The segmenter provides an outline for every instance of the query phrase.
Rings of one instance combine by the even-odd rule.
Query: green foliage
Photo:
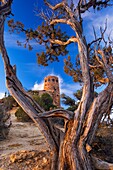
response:
[[[79,100],[81,99],[82,95],[82,89],[78,90],[77,90],[75,94],[74,92],[74,96]]]
[[[14,106],[18,106],[18,105],[12,96],[7,96],[9,97],[6,97],[2,99],[6,110],[8,111],[12,109]]]
[[[75,105],[75,100],[71,98],[63,93],[61,96],[62,100],[62,103],[66,105],[72,106]]]
[[[27,122],[31,121],[31,118],[24,112],[22,108],[20,108],[16,111],[15,116],[16,116],[18,121]]]
[[[75,111],[77,109],[78,105],[78,103],[76,103],[75,99],[73,99],[70,97],[64,94],[62,94],[61,97],[62,99],[62,103],[66,105],[67,106],[68,106],[67,110],[71,111]]]
[[[70,76],[72,77],[74,82],[82,82],[82,74],[80,68],[79,56],[77,54],[75,63],[72,63],[71,58],[69,55],[67,59],[65,57],[64,62],[64,72]]]
[[[53,100],[51,96],[47,93],[44,93],[44,95],[43,93],[41,97],[40,95],[38,102],[37,100],[38,103],[44,110],[49,111],[49,110],[54,108],[57,106],[53,105]]]
[[[70,106],[66,109],[73,112],[77,109],[78,105],[78,104],[74,104],[76,105]]]
[[[13,98],[12,96],[7,96],[9,97],[4,97],[2,100],[2,104],[0,104],[0,140],[6,139],[8,135],[10,128],[11,123],[10,118],[10,114],[7,112],[9,111],[15,106],[17,106],[17,104]]]
[[[51,96],[47,93],[43,93],[41,96],[38,94],[34,94],[32,95],[34,100],[46,111],[49,111],[51,109],[57,108],[55,107],[57,106],[53,105],[53,100]]]
[[[10,114],[7,113],[5,109],[5,106],[0,104],[0,140],[2,140],[6,139],[9,133],[11,123],[10,120]]]
[[[80,99],[81,101],[82,93],[82,89],[79,89],[81,90],[78,90],[73,94],[75,98],[76,96],[76,100],[71,98],[68,96],[64,94],[61,95],[62,101],[62,103],[66,105],[67,106],[68,106],[67,110],[71,111],[75,111],[77,108],[79,104]],[[98,95],[98,93],[96,92],[94,92],[94,97],[97,97]],[[76,101],[77,99],[77,103]]]
[[[62,32],[60,27],[54,27],[53,25],[49,25],[43,22],[42,25],[38,26],[39,27],[35,30],[31,29],[33,28],[27,29],[25,29],[24,24],[18,21],[16,22],[15,23],[13,19],[12,19],[8,21],[8,25],[10,28],[10,32],[14,32],[19,33],[24,32],[26,37],[26,40],[24,44],[19,41],[17,41],[17,43],[19,46],[23,45],[25,49],[26,48],[29,48],[27,49],[31,50],[34,48],[30,45],[30,41],[33,40],[34,40],[41,45],[42,44],[46,45],[45,46],[45,52],[35,54],[37,55],[37,61],[39,65],[47,66],[49,62],[59,61],[59,58],[58,58],[60,55],[65,56],[68,52],[68,50],[66,48],[67,46],[60,45],[52,43],[48,40],[59,39],[57,40],[61,39],[61,41],[65,41],[69,38],[68,37],[66,33],[67,32]]]
[[[45,111],[49,111],[51,109],[57,108],[55,107],[57,106],[53,105],[53,100],[51,96],[47,93],[45,93],[40,96],[40,95],[36,93],[37,94],[32,94],[33,98]],[[22,121],[26,122],[31,121],[31,118],[24,112],[22,108],[19,108],[15,114],[16,118],[17,116],[18,121]]]

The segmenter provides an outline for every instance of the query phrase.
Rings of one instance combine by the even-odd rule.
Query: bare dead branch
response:
[[[74,113],[63,109],[58,109],[54,110],[50,110],[52,111],[44,112],[37,115],[40,117],[46,118],[53,117],[60,117],[65,119],[70,120],[73,118]]]
[[[104,35],[107,29],[107,20],[106,18],[105,27],[103,31],[101,26],[100,29],[100,31],[103,42],[104,41],[106,47],[107,42],[104,37]]]
[[[74,42],[78,42],[78,39],[76,37],[72,37],[70,38],[65,42],[64,42],[60,40],[49,39],[49,41],[53,44],[55,44],[64,45],[64,46],[69,44],[73,42],[76,43]]]
[[[103,84],[109,83],[109,79],[107,78],[101,78],[97,80],[99,81],[99,82]]]
[[[64,2],[58,3],[57,5],[53,6],[48,2],[46,1],[48,0],[44,0],[44,1],[47,6],[53,10],[58,10],[56,9],[60,8],[64,6]]]
[[[100,33],[101,35],[98,39],[97,36],[94,26],[93,28],[94,38],[95,38],[92,42],[88,44],[89,48],[92,44],[95,44],[95,48],[94,46],[95,50],[98,49],[101,42],[102,40],[105,44],[106,45],[107,44],[106,39],[105,41],[104,35],[107,29],[107,19],[105,23],[105,27],[103,30],[101,26],[100,28]]]
[[[54,127],[58,129],[64,133],[65,132],[65,128],[59,124],[54,124]]]
[[[88,44],[88,48],[90,48],[91,45],[96,43],[97,42],[101,41],[102,40],[101,36],[100,38],[98,38],[94,40]]]
[[[99,64],[103,67],[104,67],[104,65],[102,61],[100,59],[96,50],[95,51],[95,56]]]
[[[82,1],[82,2],[80,6],[80,12],[83,13],[88,10],[88,9],[92,7],[95,8],[100,6],[104,6],[102,5],[106,6],[110,6],[113,4],[108,4],[110,0],[103,0],[105,1],[99,0],[88,0],[90,1],[86,0],[86,1],[83,5],[83,0]]]
[[[100,159],[96,157],[92,156],[92,160],[96,169],[101,170],[112,170],[113,168],[113,164],[111,163],[109,163]]]
[[[89,67],[92,68],[102,68],[102,65],[93,65],[89,64]]]
[[[106,54],[105,54],[103,50],[99,50],[97,51],[102,57],[102,61],[103,59],[104,66],[106,73],[107,76],[110,81],[113,82],[113,77],[111,68],[109,64],[108,63],[107,58],[108,58],[110,57]]]
[[[50,24],[51,25],[53,25],[59,23],[64,23],[67,24],[65,23],[72,24],[70,21],[71,20],[61,19],[55,19],[51,21]]]

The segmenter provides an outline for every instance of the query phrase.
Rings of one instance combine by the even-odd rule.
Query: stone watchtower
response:
[[[45,76],[44,83],[44,90],[46,91],[52,96],[53,100],[53,104],[54,104],[58,107],[60,107],[60,97],[59,82],[58,77],[54,76],[47,76],[46,78]]]

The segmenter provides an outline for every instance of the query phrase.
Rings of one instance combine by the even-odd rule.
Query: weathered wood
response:
[[[92,157],[92,160],[94,164],[96,170],[113,170],[113,164],[111,163],[106,162],[98,158],[94,157]]]

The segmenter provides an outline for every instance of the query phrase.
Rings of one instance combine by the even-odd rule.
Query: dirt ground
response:
[[[50,170],[50,155],[47,144],[46,143],[44,138],[37,127],[34,123],[28,123],[18,122],[14,114],[16,109],[12,109],[14,110],[11,110],[11,116],[12,124],[9,135],[7,139],[3,141],[0,141],[0,170]],[[95,141],[92,146],[92,148],[91,153],[95,156],[105,161],[113,163],[113,127],[102,126],[99,129],[96,136]]]
[[[24,158],[25,156],[25,154],[31,154],[32,150],[33,151],[38,154],[36,155],[35,153],[35,160],[37,156],[37,155],[41,157],[41,154],[43,158],[44,156],[44,152],[48,150],[48,148],[45,141],[44,137],[43,137],[35,124],[31,122],[25,122],[27,123],[19,122],[17,121],[14,112],[15,114],[15,110],[14,108],[11,112],[11,117],[12,125],[7,139],[3,141],[0,141],[0,170],[25,170],[25,164],[22,168],[23,164],[20,168],[17,169],[17,167],[12,167],[11,162],[13,163],[13,161],[11,159],[11,156],[16,153],[16,155],[22,155],[19,153],[24,153]],[[29,166],[28,165],[26,170],[30,170]],[[6,166],[8,160],[9,164]],[[22,162],[22,158],[21,161],[19,162]],[[17,161],[14,162],[18,162],[18,159]],[[34,157],[33,158],[34,160]]]

